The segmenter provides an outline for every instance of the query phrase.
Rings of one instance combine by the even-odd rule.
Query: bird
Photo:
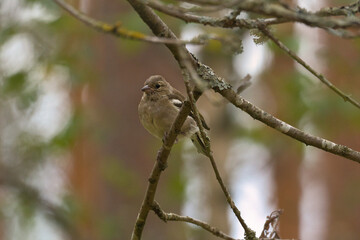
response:
[[[138,106],[138,113],[140,121],[143,126],[150,134],[159,139],[163,139],[165,134],[169,132],[173,123],[175,120],[186,98],[178,90],[173,87],[160,75],[152,75],[144,82],[144,86],[140,89],[143,93],[142,97]],[[181,129],[176,141],[183,138],[190,138],[197,149],[198,152],[207,155],[207,152],[203,141],[200,134],[199,129],[194,118],[193,111],[189,115],[186,119]],[[210,130],[201,114],[200,118],[203,126],[206,130]]]

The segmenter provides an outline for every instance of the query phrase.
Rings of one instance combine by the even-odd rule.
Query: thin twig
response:
[[[259,29],[259,30],[272,40],[278,47],[284,51],[292,58],[301,65],[305,68],[322,82],[333,91],[340,96],[346,101],[350,102],[350,103],[358,108],[360,108],[360,103],[358,102],[350,96],[338,88],[327,79],[321,74],[317,72],[309,65],[296,54],[286,46],[278,39],[264,27],[260,28]]]
[[[211,144],[208,136],[206,135],[204,127],[201,121],[200,115],[197,108],[195,104],[195,100],[189,82],[189,78],[196,79],[200,78],[197,73],[190,61],[185,57],[190,56],[187,54],[182,54],[180,59],[181,65],[183,65],[187,68],[182,70],[185,72],[184,80],[191,107],[194,114],[194,118],[196,122],[203,141],[206,152],[206,156],[209,158],[217,180],[225,196],[228,203],[239,221],[245,232],[245,239],[255,239],[255,232],[247,226],[244,219],[241,216],[240,210],[236,206],[228,190],[223,181],[217,166],[211,150]]]
[[[229,236],[218,229],[214,227],[213,227],[207,223],[187,216],[183,216],[173,213],[167,213],[162,210],[159,204],[155,201],[154,202],[152,206],[152,209],[157,216],[165,222],[170,221],[178,221],[190,223],[200,227],[218,237],[227,240],[239,240]]]
[[[149,36],[145,34],[139,32],[128,30],[121,26],[120,22],[113,24],[106,23],[92,18],[86,15],[73,7],[67,3],[63,0],[52,0],[55,2],[66,11],[74,17],[85,24],[96,30],[109,34],[128,39],[141,41],[153,43],[158,44],[172,44],[177,45],[190,44],[194,44],[199,45],[207,42],[197,39],[191,40],[190,41],[177,39],[172,39],[159,37]]]

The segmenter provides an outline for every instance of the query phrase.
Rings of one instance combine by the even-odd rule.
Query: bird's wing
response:
[[[172,93],[168,95],[169,99],[175,107],[179,108],[179,110],[182,106],[185,99],[185,97],[181,95],[182,94],[174,91]]]
[[[179,109],[182,107],[184,100],[185,102],[185,97],[178,91],[175,89],[172,90],[174,91],[170,94],[169,95],[169,99],[173,104],[175,106]],[[204,128],[207,130],[211,130],[205,121],[204,117],[199,113],[200,115],[200,119]],[[194,118],[194,114],[192,110],[189,115],[190,116],[193,118]]]

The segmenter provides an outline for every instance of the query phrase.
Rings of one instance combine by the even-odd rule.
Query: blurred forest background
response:
[[[67,14],[50,0],[0,0],[0,240],[64,240],[76,233],[76,239],[99,240],[129,239],[147,186],[147,180],[161,142],[147,133],[138,120],[137,106],[143,93],[139,89],[150,75],[161,74],[174,86],[185,93],[181,73],[171,54],[164,46],[122,39],[95,31]],[[269,128],[228,104],[209,90],[199,99],[198,106],[210,126],[213,151],[221,172],[245,220],[259,234],[268,215],[275,209],[285,209],[280,221],[281,238],[329,240],[335,239],[350,240],[360,237],[360,169],[356,163],[302,144]],[[190,51],[235,86],[249,73],[252,77],[252,84],[242,95],[254,104],[284,121],[303,130],[360,151],[360,111],[337,96],[271,43],[256,45],[248,31],[238,30],[243,42],[243,53],[235,55],[214,40],[205,46],[188,46]],[[188,215],[208,222],[234,237],[243,238],[243,232],[229,208],[215,178],[209,162],[196,152],[190,142],[175,144],[155,198],[165,211]],[[344,40],[317,29],[298,24],[283,24],[275,27],[275,34],[288,46],[341,89],[360,100],[360,39]],[[152,34],[126,1],[71,0],[67,2],[94,18],[111,23],[119,21],[128,29]],[[210,240],[216,238],[199,228],[178,222],[164,223],[151,212],[144,233],[144,239],[171,240]],[[184,22],[159,14],[181,38],[187,39],[208,31],[212,28]],[[324,6],[339,6],[354,2],[342,0],[299,0],[297,4],[310,10],[317,10]],[[211,29],[221,35],[229,34],[225,30]]]

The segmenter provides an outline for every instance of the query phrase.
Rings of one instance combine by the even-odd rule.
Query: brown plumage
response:
[[[147,131],[157,138],[162,139],[165,133],[169,131],[185,99],[185,98],[179,91],[174,88],[160,75],[153,75],[145,81],[144,86],[141,90],[144,92],[139,105],[138,110],[140,121]],[[205,154],[204,144],[201,140],[199,133],[199,130],[193,117],[193,113],[190,114],[185,121],[181,129],[178,139],[185,137],[190,137],[196,147],[197,147],[198,151]],[[201,120],[205,129],[209,130],[208,126],[201,115]]]

